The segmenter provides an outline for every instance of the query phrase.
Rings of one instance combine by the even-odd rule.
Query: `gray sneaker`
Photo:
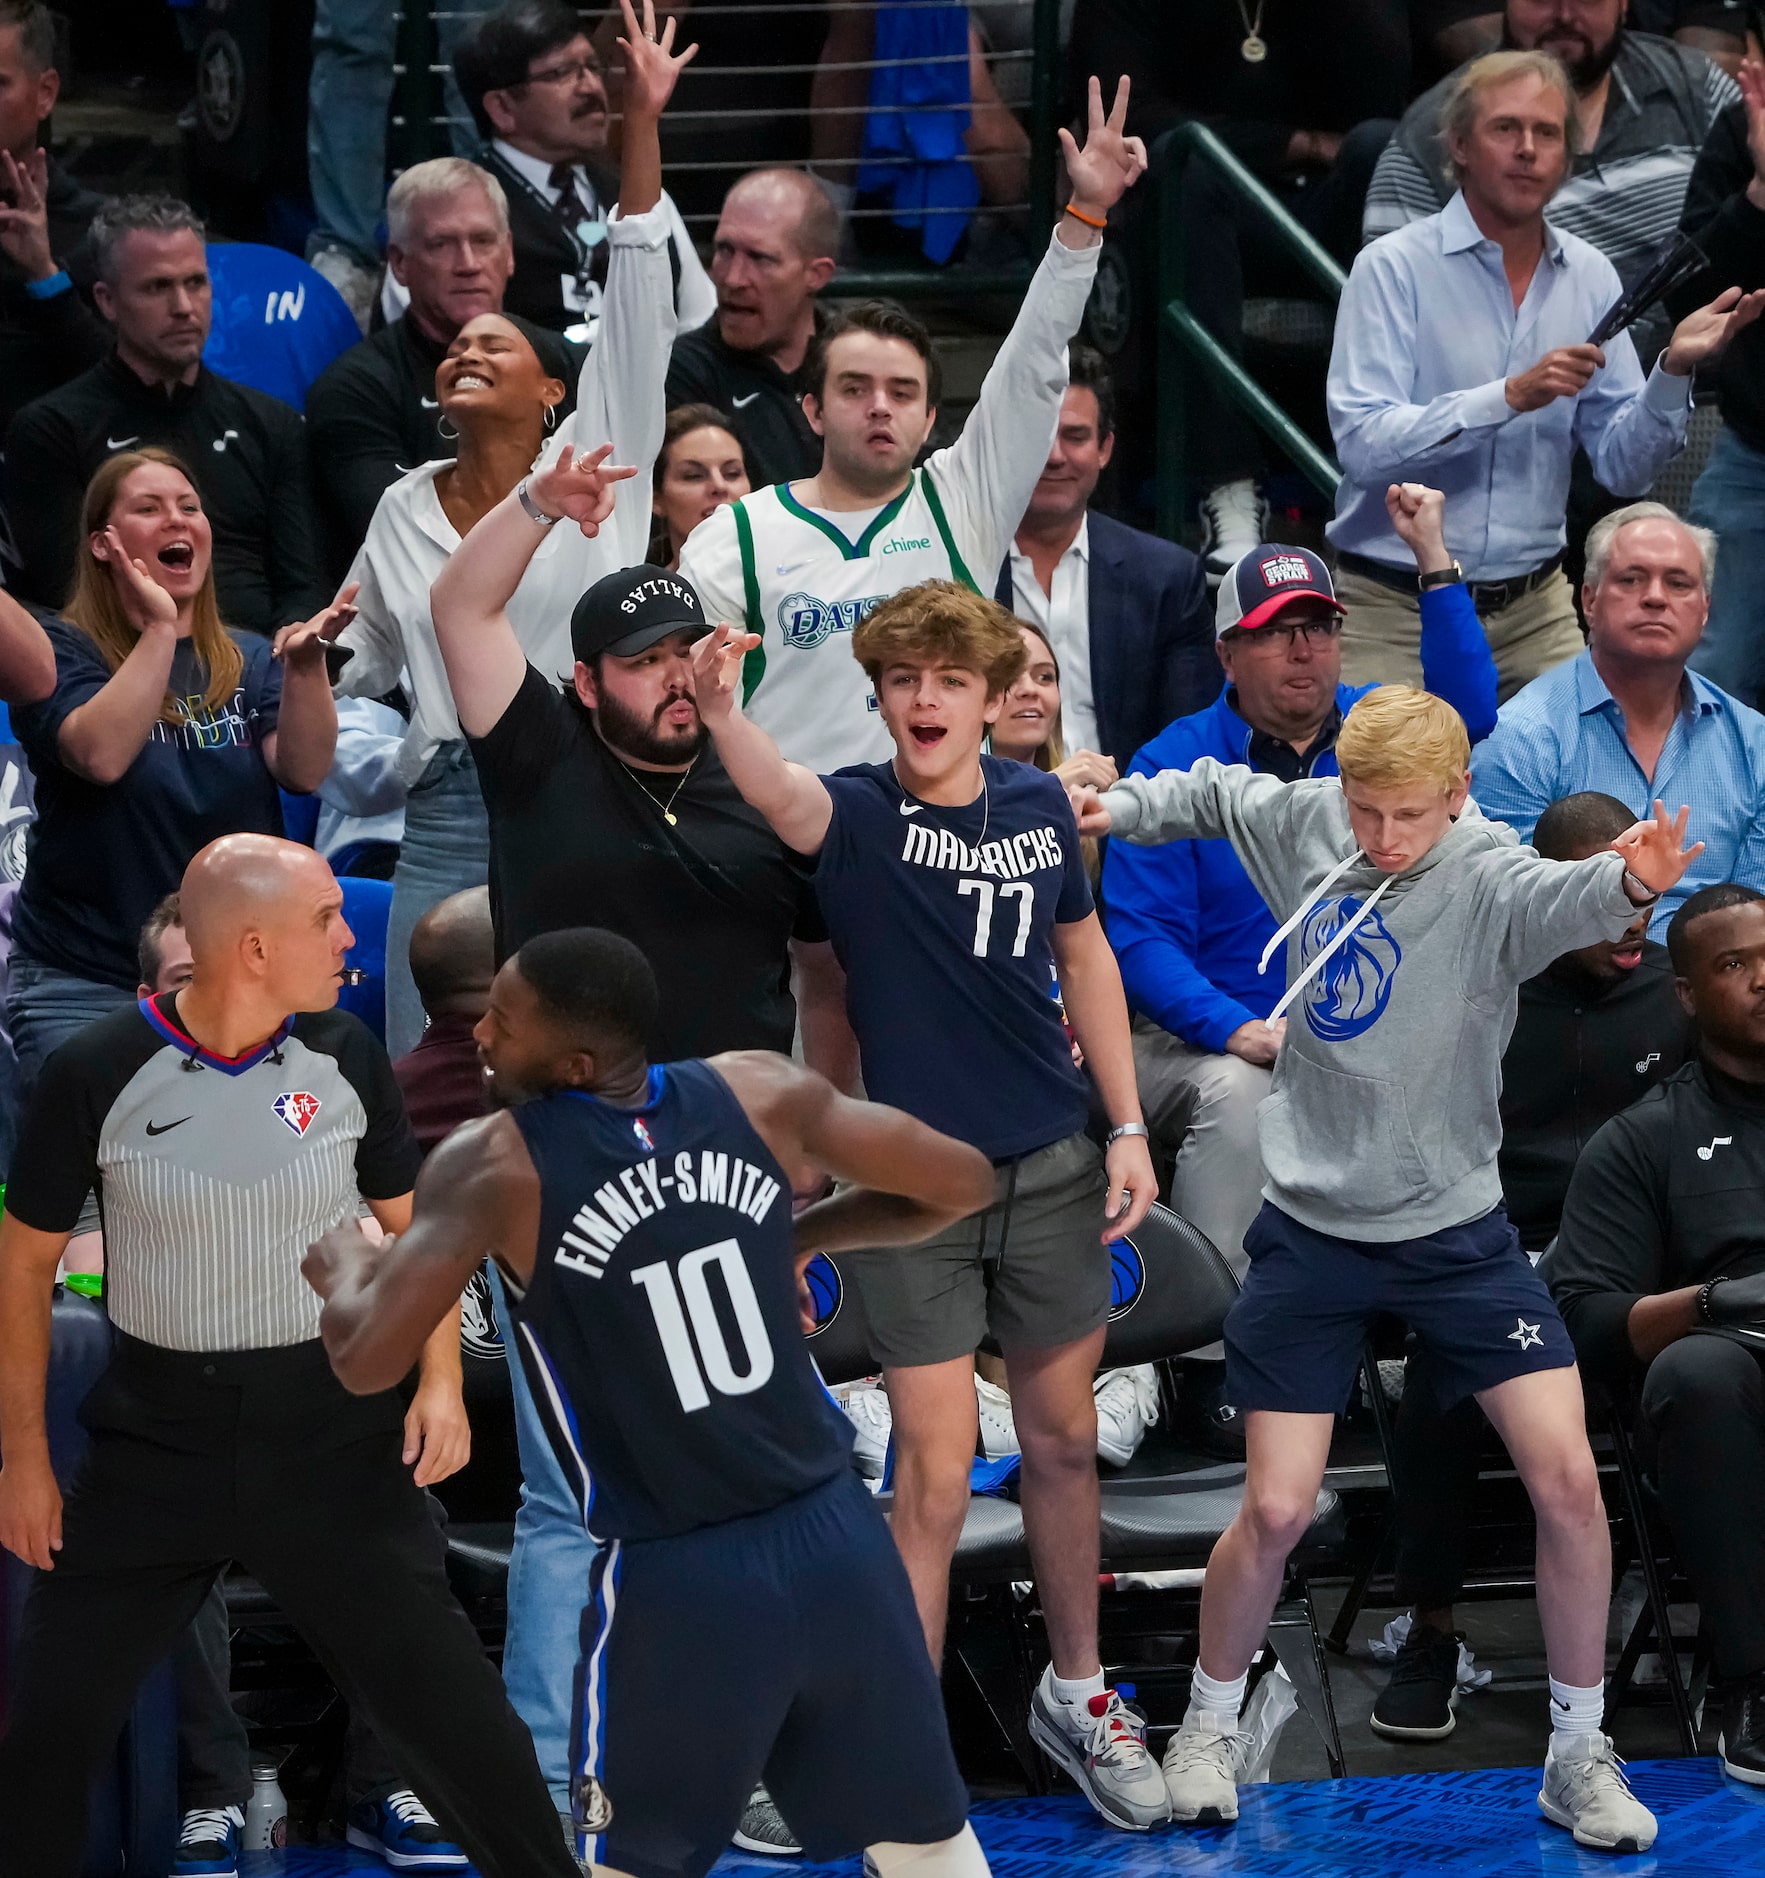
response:
[[[1144,1743],[1144,1718],[1111,1688],[1080,1709],[1054,1698],[1045,1675],[1034,1692],[1028,1726],[1033,1739],[1078,1785],[1105,1821],[1124,1830],[1145,1831],[1169,1818],[1169,1804],[1163,1780]]]
[[[1161,1766],[1172,1820],[1182,1824],[1207,1825],[1231,1824],[1239,1817],[1236,1783],[1242,1739],[1234,1719],[1199,1711],[1193,1720],[1186,1720],[1168,1742]]]
[[[784,1820],[766,1788],[762,1785],[756,1787],[745,1808],[740,1822],[731,1839],[735,1846],[751,1852],[776,1857],[800,1856],[803,1848]]]
[[[1571,1739],[1553,1735],[1537,1804],[1546,1818],[1571,1831],[1578,1844],[1596,1849],[1621,1853],[1647,1852],[1655,1840],[1658,1826],[1653,1814],[1633,1796],[1609,1737],[1597,1732]]]

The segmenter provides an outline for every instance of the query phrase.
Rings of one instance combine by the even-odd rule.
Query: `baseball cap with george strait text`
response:
[[[1330,572],[1321,558],[1308,550],[1287,544],[1262,543],[1241,557],[1222,577],[1216,600],[1216,640],[1232,630],[1251,631],[1268,623],[1291,602],[1297,599],[1320,599],[1340,614],[1346,611],[1336,596]]]
[[[575,659],[586,664],[607,651],[623,657],[634,656],[676,632],[687,630],[697,639],[707,630],[702,604],[693,586],[672,570],[655,564],[641,564],[604,576],[581,596],[571,614],[571,640]]]

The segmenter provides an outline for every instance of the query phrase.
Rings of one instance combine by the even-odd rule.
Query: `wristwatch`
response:
[[[528,493],[528,480],[524,477],[517,486],[515,493],[520,505],[529,518],[537,525],[543,528],[548,528],[560,521],[562,517],[549,514],[538,507]]]
[[[1461,583],[1465,577],[1461,566],[1455,559],[1444,568],[1417,575],[1418,592],[1426,592],[1438,587]]]
[[[1120,1139],[1127,1137],[1140,1137],[1149,1139],[1149,1127],[1143,1122],[1135,1122],[1116,1126],[1110,1129],[1106,1136],[1106,1148],[1113,1145]]]

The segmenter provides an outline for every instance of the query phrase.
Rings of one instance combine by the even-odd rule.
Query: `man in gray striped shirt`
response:
[[[1625,28],[1623,0],[1506,0],[1502,47],[1549,52],[1566,66],[1576,94],[1577,146],[1569,178],[1552,199],[1549,218],[1556,229],[1579,237],[1605,254],[1627,286],[1649,257],[1677,228],[1692,169],[1712,123],[1740,95],[1735,80],[1703,53],[1664,38]],[[1366,242],[1444,209],[1454,190],[1440,125],[1442,109],[1457,80],[1455,72],[1411,104],[1375,167],[1363,215],[1362,236]],[[1645,369],[1665,343],[1670,324],[1663,310],[1631,332]]]
[[[354,1398],[336,1381],[318,1338],[319,1300],[300,1275],[306,1245],[366,1206],[388,1232],[408,1225],[419,1155],[384,1050],[356,1019],[333,1009],[350,933],[330,868],[313,851],[264,836],[233,835],[204,848],[185,873],[180,900],[194,967],[189,984],[99,1020],[48,1058],[26,1121],[0,1234],[0,1545],[38,1568],[11,1670],[6,1735],[0,1742],[0,1841],[7,1871],[76,1878],[83,1863],[89,1791],[142,1677],[186,1627],[229,1559],[253,1573],[310,1640],[351,1705],[360,1707],[430,1810],[487,1878],[576,1878],[529,1740],[446,1580],[443,1547],[419,1488],[454,1435],[439,1399],[458,1397],[457,1312],[436,1330],[409,1420],[395,1392]],[[100,1192],[116,1354],[81,1409],[91,1445],[64,1502],[50,1466],[44,1418],[53,1278],[87,1190]]]

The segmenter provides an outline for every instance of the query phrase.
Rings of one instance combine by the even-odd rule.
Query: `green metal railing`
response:
[[[1179,539],[1188,525],[1189,437],[1185,366],[1198,369],[1216,391],[1236,405],[1325,497],[1332,497],[1342,474],[1339,466],[1196,317],[1186,296],[1187,256],[1181,230],[1181,180],[1190,162],[1213,163],[1235,192],[1266,219],[1280,244],[1335,304],[1347,277],[1337,263],[1209,128],[1191,121],[1161,137],[1153,153],[1158,192],[1158,270],[1157,392],[1158,414],[1157,492],[1159,531],[1169,539]]]

